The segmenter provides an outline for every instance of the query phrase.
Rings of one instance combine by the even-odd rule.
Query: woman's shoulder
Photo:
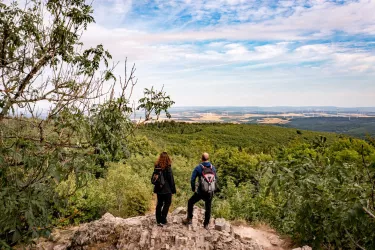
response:
[[[154,165],[154,169],[155,171],[159,171],[163,169],[158,165]]]

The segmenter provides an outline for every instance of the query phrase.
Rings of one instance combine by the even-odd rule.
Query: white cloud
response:
[[[126,57],[137,64],[140,89],[144,86],[164,84],[179,105],[334,105],[349,106],[374,105],[375,82],[375,50],[368,38],[375,35],[375,0],[346,1],[343,5],[323,0],[266,1],[248,0],[176,0],[135,1],[131,0],[97,0],[94,4],[96,24],[91,24],[83,37],[84,46],[94,46],[102,43],[112,54],[115,61],[123,62]],[[198,90],[208,96],[204,102],[196,99]],[[116,70],[116,74],[122,74],[123,65],[121,62]],[[335,37],[339,33],[344,37],[345,43]]]
[[[113,6],[112,10],[117,14],[126,14],[131,10],[132,4],[132,0],[113,0],[110,2],[113,2]]]
[[[135,37],[145,35],[143,33],[125,30],[117,30],[109,31],[96,26],[92,26],[89,33],[84,36],[84,44],[92,46],[99,43],[103,43],[112,53],[116,60],[122,60],[127,56],[133,60],[138,61],[146,61],[152,64],[169,64],[178,65],[186,63],[193,63],[203,65],[219,62],[219,63],[236,62],[258,62],[272,59],[274,63],[290,63],[324,61],[329,61],[332,69],[348,70],[365,69],[365,65],[370,65],[366,68],[370,70],[374,68],[373,63],[375,53],[371,52],[358,52],[350,48],[336,44],[319,44],[303,45],[293,49],[289,46],[293,43],[280,43],[263,45],[250,48],[241,43],[216,42],[208,43],[206,47],[192,43],[174,44],[155,42],[147,40],[132,39]],[[98,32],[103,36],[97,37]]]
[[[204,105],[195,101],[194,94],[199,87],[208,92],[214,87],[215,92],[212,96],[211,105],[228,105],[232,103],[220,103],[229,95],[239,95],[237,102],[231,105],[265,105],[260,96],[267,97],[264,102],[274,102],[271,105],[343,105],[341,98],[349,99],[352,106],[375,104],[371,96],[366,95],[369,89],[355,94],[357,99],[349,97],[350,91],[357,84],[368,85],[375,80],[375,52],[370,43],[352,45],[356,40],[355,35],[368,36],[375,33],[375,1],[356,1],[342,5],[324,1],[280,1],[276,10],[264,4],[257,6],[257,1],[208,1],[204,0],[186,1],[156,1],[163,16],[152,18],[145,23],[129,24],[116,28],[105,28],[100,22],[90,26],[88,33],[84,37],[84,43],[94,45],[102,42],[111,52],[116,60],[122,60],[126,57],[137,63],[141,86],[165,84],[180,105]],[[331,40],[338,30],[348,36],[353,36],[352,41],[326,43],[318,40]],[[342,81],[348,83],[340,94],[326,90],[330,86],[339,87]],[[180,21],[180,13],[191,14],[191,19],[176,26],[167,26]],[[221,15],[217,23],[207,20],[214,11]],[[284,88],[300,89],[301,93],[282,92]],[[147,29],[150,23],[159,27],[154,30]],[[247,22],[232,24],[232,20],[243,20]],[[254,103],[249,103],[248,95],[252,96]],[[203,21],[204,25],[196,25],[196,21]],[[302,7],[306,2],[311,8]],[[131,14],[131,10],[126,10],[125,15]],[[258,95],[251,95],[252,91],[257,91]],[[303,83],[304,87],[297,87]]]

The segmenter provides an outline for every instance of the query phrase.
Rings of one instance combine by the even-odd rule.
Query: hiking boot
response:
[[[157,226],[161,227],[165,226],[161,223],[157,223]]]
[[[184,221],[182,221],[184,225],[191,225],[192,223],[192,219],[188,218],[184,219],[182,220]]]
[[[204,224],[204,229],[209,230],[209,228],[208,224]]]

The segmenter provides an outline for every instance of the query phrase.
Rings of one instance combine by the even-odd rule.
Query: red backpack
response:
[[[212,195],[216,190],[216,175],[211,164],[209,167],[205,167],[201,164],[200,166],[202,167],[202,176],[200,176],[199,181],[199,188],[201,193],[203,194],[207,194]]]

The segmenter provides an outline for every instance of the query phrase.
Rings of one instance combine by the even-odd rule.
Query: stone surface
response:
[[[173,222],[175,224],[181,224],[183,219],[182,218],[178,216],[174,216],[173,219],[172,223]]]
[[[186,214],[187,212],[186,208],[182,207],[180,207],[176,208],[172,213],[172,216],[183,214]]]
[[[308,246],[304,246],[302,247],[292,249],[294,250],[312,250],[312,248]]]
[[[219,218],[215,220],[215,230],[222,231],[224,231],[226,226],[225,220],[221,218]]]
[[[194,212],[193,225],[186,226],[182,224],[182,219],[186,217],[186,208],[178,208],[168,216],[169,225],[162,227],[157,226],[154,215],[149,215],[125,219],[116,217],[107,213],[99,220],[84,224],[69,230],[55,230],[50,239],[40,240],[38,244],[27,249],[70,250],[87,250],[102,249],[107,250],[126,249],[130,250],[133,249],[142,250],[151,249],[155,250],[160,249],[166,249],[175,250],[184,249],[188,250],[199,249],[211,250],[216,249],[229,249],[270,250],[257,243],[256,239],[244,237],[240,234],[234,232],[230,223],[222,218],[212,219],[207,230],[203,228],[204,210],[196,207]],[[312,250],[306,246],[297,250]]]
[[[304,246],[303,245],[302,250],[311,250],[313,249],[309,246]]]
[[[274,235],[273,236],[269,236],[268,238],[270,242],[273,246],[278,246],[280,244],[280,240],[279,237],[278,237]]]

